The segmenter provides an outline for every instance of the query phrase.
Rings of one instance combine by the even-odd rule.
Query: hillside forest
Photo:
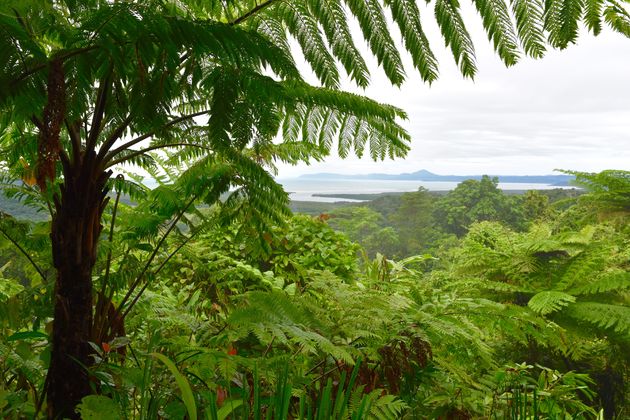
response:
[[[442,53],[463,78],[473,79],[478,72],[475,44],[468,29],[473,19],[496,57],[507,67],[573,46],[584,31],[594,37],[606,30],[624,40],[630,37],[630,11],[626,0],[475,0],[467,13],[457,0],[1,0],[0,5],[0,335],[0,417],[10,419],[208,419],[628,419],[629,263],[630,174],[624,171],[570,172],[582,189],[505,195],[491,176],[465,182],[442,196],[422,190],[309,214],[292,213],[289,195],[276,180],[280,168],[353,155],[379,161],[404,158],[413,147],[426,147],[406,129],[413,124],[404,109],[370,99],[368,88],[377,73],[388,87],[404,89],[410,74],[429,85],[437,82]]]

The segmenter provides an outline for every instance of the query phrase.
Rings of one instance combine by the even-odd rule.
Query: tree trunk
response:
[[[80,418],[74,409],[82,398],[93,393],[93,385],[87,368],[93,365],[94,361],[91,355],[95,353],[88,343],[91,335],[93,315],[93,297],[92,272],[96,259],[97,242],[102,229],[101,218],[106,202],[105,184],[110,174],[98,169],[93,152],[89,152],[71,167],[69,162],[64,162],[64,182],[60,189],[60,196],[55,197],[55,214],[52,221],[51,235],[54,266],[57,271],[52,342],[52,356],[47,378],[48,384],[47,393],[48,417],[52,419],[65,418]]]

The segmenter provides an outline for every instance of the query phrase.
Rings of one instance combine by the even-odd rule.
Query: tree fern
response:
[[[546,227],[535,227],[526,234],[509,233],[503,229],[503,239],[498,245],[501,252],[497,250],[493,238],[499,228],[483,223],[472,227],[464,243],[464,250],[458,255],[462,259],[460,273],[480,277],[470,277],[461,284],[497,291],[495,299],[502,299],[511,295],[514,302],[523,302],[536,313],[555,321],[572,335],[581,335],[580,328],[574,321],[586,322],[603,334],[624,321],[622,317],[625,312],[627,299],[624,293],[628,286],[626,260],[627,245],[618,232],[604,226],[587,226],[577,232],[566,232],[555,234]],[[589,322],[586,308],[595,309],[599,305],[605,305]],[[574,351],[570,346],[560,345],[560,349],[568,354]],[[505,287],[497,286],[495,282],[505,282]],[[617,327],[618,331],[625,331],[625,327]],[[573,356],[581,357],[579,350]]]
[[[309,63],[323,85],[329,87],[338,87],[339,75],[334,60],[322,38],[318,25],[306,8],[306,4],[299,2],[293,3],[283,3],[276,7],[284,9],[279,12],[284,18],[285,24],[288,30],[298,41],[306,59]]]
[[[610,263],[610,256],[613,250],[605,246],[598,247],[592,246],[570,259],[565,266],[561,277],[555,282],[555,290],[566,290],[575,285],[589,283],[593,281],[593,276],[605,269],[607,264]]]
[[[281,292],[270,293],[252,292],[246,296],[248,304],[242,308],[232,311],[227,321],[230,326],[234,328],[234,332],[228,333],[231,339],[235,340],[245,336],[251,332],[266,345],[275,339],[282,344],[294,343],[306,352],[322,351],[326,354],[330,354],[334,357],[349,363],[353,362],[352,356],[342,347],[336,346],[326,338],[315,331],[323,326],[316,319],[299,307],[295,305]]]
[[[630,172],[619,170],[606,170],[599,173],[591,173],[571,171],[564,172],[576,176],[575,183],[587,190],[587,194],[580,198],[581,202],[594,206],[601,211],[626,211],[630,210],[629,204],[630,202]]]
[[[410,138],[400,122],[407,117],[402,110],[337,90],[342,65],[359,86],[367,86],[367,69],[343,21],[357,18],[362,36],[392,84],[400,87],[406,75],[384,13],[390,10],[420,76],[429,82],[435,79],[436,64],[422,31],[418,7],[411,1],[346,0],[310,1],[169,1],[121,2],[60,0],[51,2],[13,0],[0,3],[0,165],[18,178],[31,182],[26,173],[32,169],[44,203],[51,213],[51,244],[58,276],[48,399],[51,417],[75,416],[74,407],[91,389],[88,376],[79,366],[93,364],[86,345],[93,313],[92,280],[105,213],[111,210],[108,191],[114,171],[127,170],[126,163],[141,166],[161,184],[135,211],[137,219],[147,216],[138,228],[136,246],[145,248],[149,258],[120,303],[136,302],[148,283],[136,290],[172,232],[184,240],[180,223],[191,226],[196,202],[220,205],[225,216],[244,220],[263,234],[271,224],[279,224],[287,213],[287,196],[271,178],[275,156],[291,161],[320,159],[337,148],[340,155],[368,153],[374,159],[403,156],[408,150]],[[474,49],[456,0],[436,0],[434,17],[464,76],[475,75]],[[563,48],[575,40],[578,21],[582,20],[582,0],[548,0],[544,20],[552,46]],[[496,50],[508,65],[515,61],[513,38],[505,8],[498,2],[478,3],[482,19]],[[538,45],[539,16],[521,4],[517,18],[517,34],[525,39],[526,51],[542,52]],[[615,0],[606,0],[603,13],[607,24],[628,36],[628,13]],[[286,35],[293,36],[319,80],[315,86],[304,83]],[[289,146],[276,156],[274,141],[281,127]],[[183,164],[188,166],[180,181],[170,182]],[[219,198],[233,187],[237,189],[221,204]],[[142,196],[143,190],[127,184],[128,190]],[[308,143],[308,148],[293,147],[296,142]],[[594,22],[593,7],[587,21]]]

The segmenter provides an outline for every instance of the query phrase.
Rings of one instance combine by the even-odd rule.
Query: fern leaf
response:
[[[604,0],[586,0],[584,5],[585,9],[584,21],[588,29],[593,32],[594,35],[599,35],[601,31],[602,27],[602,11],[604,3]]]
[[[517,42],[512,23],[507,7],[503,0],[475,0],[474,3],[482,19],[484,27],[487,33],[489,40],[493,42],[494,48],[507,66],[515,65],[519,58]]]
[[[576,298],[569,294],[558,291],[543,291],[545,292],[540,292],[535,295],[529,300],[528,305],[532,310],[542,315],[546,315],[555,312],[572,303],[575,302]]]
[[[398,26],[400,30],[407,50],[410,54],[415,68],[419,71],[421,78],[425,81],[430,83],[436,80],[438,72],[437,65],[437,60],[430,48],[428,40],[424,32],[420,19],[420,12],[416,3],[414,0],[386,0],[384,3],[390,7],[394,21]]]
[[[374,391],[373,390],[374,398],[370,406],[370,418],[388,420],[394,420],[400,418],[404,410],[409,407],[404,402],[393,395],[380,395],[379,389]]]
[[[309,12],[303,2],[282,2],[279,7],[283,10],[281,14],[289,31],[298,41],[306,59],[322,84],[328,87],[337,87],[339,82],[339,75],[334,60],[325,44],[323,40],[317,23]]]
[[[630,336],[630,308],[625,306],[613,305],[591,302],[577,302],[568,307],[564,312],[568,316],[577,320],[585,322],[604,329],[614,331],[614,332]]]
[[[587,251],[580,253],[571,259],[566,267],[564,272],[554,288],[557,290],[566,290],[575,284],[582,284],[603,270],[607,261],[606,258],[610,253],[610,249],[602,249],[592,248]]]
[[[261,15],[256,19],[254,19],[254,26],[262,35],[266,37],[274,44],[283,51],[286,56],[290,58],[292,64],[295,65],[293,59],[285,28],[282,21],[272,16],[267,16]]]
[[[530,288],[528,288],[523,285],[515,285],[504,282],[499,282],[487,280],[481,280],[476,284],[480,287],[484,289],[502,292],[521,293],[531,293],[534,291]]]
[[[456,62],[459,66],[461,73],[466,77],[473,78],[476,72],[475,55],[473,44],[459,11],[459,4],[458,0],[437,0],[435,4],[435,15],[446,45],[451,47],[452,53]]]
[[[358,20],[362,32],[372,52],[382,66],[391,83],[396,86],[400,86],[404,80],[405,75],[400,56],[391,37],[389,27],[388,29],[382,7],[377,0],[345,0],[346,4]]]
[[[334,55],[342,64],[350,77],[361,87],[366,87],[369,83],[369,70],[363,58],[354,43],[348,24],[347,16],[343,6],[339,0],[309,0],[309,5],[311,11],[321,24],[329,44]]]
[[[571,293],[576,295],[593,294],[624,290],[630,288],[630,273],[624,270],[615,269],[599,275],[594,281],[582,286],[577,287],[571,290]]]
[[[605,20],[611,28],[627,37],[630,37],[630,13],[622,6],[617,2],[613,0],[608,0],[609,5],[604,11],[604,16]]]
[[[542,58],[545,52],[545,43],[543,31],[543,4],[538,0],[511,0],[512,10],[515,17],[517,32],[525,53],[534,58]]]
[[[545,13],[544,18],[545,24],[544,28],[549,32],[549,42],[554,48],[565,49],[571,43],[575,43],[578,35],[578,27],[582,14],[584,4],[584,0],[545,0]]]

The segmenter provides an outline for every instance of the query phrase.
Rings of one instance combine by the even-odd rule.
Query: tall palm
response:
[[[6,0],[0,6],[0,109],[0,162],[9,169],[33,168],[37,186],[50,204],[53,263],[57,271],[55,297],[52,358],[48,374],[48,416],[53,417],[76,417],[73,406],[92,390],[85,366],[91,366],[89,341],[93,322],[92,274],[113,169],[126,164],[152,166],[152,150],[177,151],[180,160],[193,164],[187,180],[197,180],[192,200],[214,201],[235,182],[245,184],[244,195],[271,216],[287,201],[263,167],[277,157],[291,162],[327,155],[335,142],[341,157],[353,151],[361,155],[367,146],[373,158],[405,155],[409,137],[398,121],[406,115],[398,109],[337,90],[342,68],[359,87],[368,86],[370,72],[351,35],[347,18],[354,15],[370,48],[393,85],[400,85],[405,78],[399,50],[390,34],[384,12],[389,9],[417,70],[427,83],[437,78],[437,63],[422,27],[417,4],[411,0],[206,0],[146,0],[142,1],[72,0]],[[615,30],[630,36],[630,16],[616,0],[528,0],[474,0],[490,39],[506,66],[517,62],[521,48],[530,56],[542,57],[547,44],[560,49],[575,41],[580,20],[593,32],[600,33],[603,18]],[[474,49],[455,0],[434,0],[435,15],[444,39],[465,77],[476,74]],[[289,34],[295,38],[322,86],[310,86],[302,80],[289,45]],[[281,132],[283,145],[273,145],[276,133]]]

